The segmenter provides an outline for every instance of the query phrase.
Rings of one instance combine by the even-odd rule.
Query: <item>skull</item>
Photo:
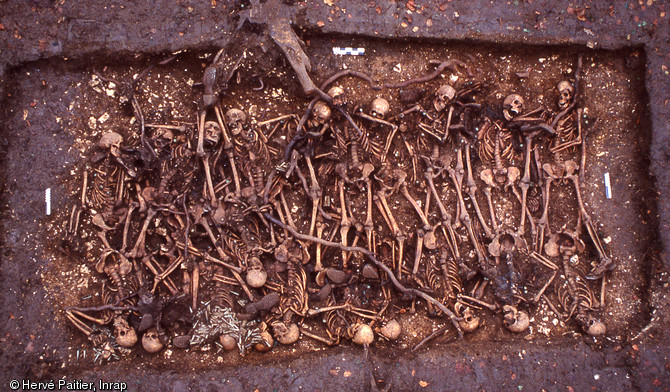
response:
[[[280,344],[289,345],[295,343],[298,339],[300,335],[300,330],[298,326],[294,323],[289,324],[288,327],[284,322],[278,321],[272,324],[275,335]]]
[[[354,330],[354,334],[352,339],[355,344],[360,345],[366,346],[370,344],[374,341],[374,333],[371,327],[367,324],[359,324],[353,326]]]
[[[394,340],[398,339],[402,331],[402,327],[398,321],[394,319],[392,319],[381,328],[380,331],[383,336],[390,340]]]
[[[162,350],[164,346],[159,337],[158,332],[156,328],[151,328],[143,335],[142,340],[142,345],[145,350],[150,353],[156,353]]]
[[[226,122],[230,130],[233,135],[238,135],[242,130],[243,126],[246,121],[246,115],[241,109],[232,108],[226,112],[225,116]]]
[[[257,351],[261,352],[265,352],[270,351],[274,344],[274,339],[268,330],[267,324],[265,322],[261,322],[258,328],[260,331],[260,335],[261,341],[255,344],[254,347]]]
[[[221,344],[226,351],[230,351],[234,350],[237,346],[237,343],[234,337],[229,334],[222,334],[219,338],[219,340]]]
[[[346,97],[344,89],[340,86],[334,86],[329,89],[327,93],[332,99],[332,104],[337,107],[343,106],[344,105],[346,101]]]
[[[382,119],[388,114],[390,107],[389,102],[383,98],[379,97],[372,100],[371,107],[370,111],[372,116],[377,118]]]
[[[503,114],[506,120],[510,120],[515,117],[520,115],[523,111],[524,101],[520,95],[516,94],[510,94],[504,99],[503,106]]]
[[[606,334],[606,325],[601,321],[590,315],[584,314],[577,314],[576,318],[582,329],[587,333],[592,336],[600,336]]]
[[[571,103],[573,99],[574,95],[574,88],[572,84],[566,80],[562,80],[557,85],[557,89],[560,95],[558,102],[558,106],[560,109],[564,109],[568,107]]]
[[[263,265],[257,257],[251,257],[249,261],[249,265],[247,269],[246,281],[248,285],[254,288],[259,288],[263,286],[266,282],[267,278],[267,273],[264,268]]]
[[[213,144],[217,144],[219,142],[221,134],[222,134],[221,129],[218,123],[214,121],[207,121],[205,124],[205,140]]]
[[[98,145],[100,148],[105,150],[113,147],[118,149],[123,141],[123,137],[119,134],[115,132],[106,132],[101,138],[98,143]]]
[[[439,87],[435,94],[435,97],[433,101],[434,107],[436,111],[440,112],[445,109],[445,108],[449,103],[454,98],[456,94],[456,90],[452,86],[448,85],[443,85]]]
[[[116,342],[122,347],[129,348],[135,345],[138,339],[135,329],[129,326],[129,325],[125,319],[121,317],[116,317],[114,320],[115,336]]]
[[[455,309],[458,313],[462,315],[462,321],[459,322],[459,325],[464,332],[468,333],[472,332],[477,329],[480,324],[480,317],[477,316],[470,307],[465,306],[457,302]]]
[[[515,333],[520,333],[526,330],[529,326],[530,321],[528,314],[524,311],[519,311],[515,306],[509,305],[503,305],[503,311],[504,317],[503,322],[506,328]]]
[[[312,117],[311,121],[313,127],[317,127],[322,125],[329,121],[331,117],[331,110],[329,106],[323,101],[317,101],[312,109]]]
[[[262,340],[261,342],[255,344],[254,347],[257,351],[261,352],[265,352],[270,351],[270,350],[273,346],[274,342],[274,340],[271,334],[267,331],[263,331],[259,334]]]

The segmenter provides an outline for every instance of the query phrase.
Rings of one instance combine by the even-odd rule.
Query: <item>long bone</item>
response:
[[[70,309],[66,309],[65,314],[66,318],[79,330],[86,335],[89,340],[93,341],[95,338],[95,330],[77,317],[89,318],[85,313],[76,310]],[[107,344],[103,349],[103,357],[107,357],[111,356],[113,352],[113,348]]]
[[[436,245],[434,241],[424,237],[431,236],[434,238],[433,230],[425,214],[418,204],[416,200],[412,197],[407,188],[404,177],[398,180],[400,181],[400,188],[403,195],[410,203],[416,211],[424,227],[417,230],[417,241],[415,251],[415,258],[412,271],[413,276],[417,275],[424,245],[434,249]]]
[[[391,225],[392,230],[397,242],[398,246],[398,250],[396,267],[398,272],[398,278],[401,279],[402,277],[402,270],[404,258],[404,242],[406,238],[404,233],[397,223],[388,205],[385,191],[380,190],[379,195],[380,200],[382,205]]]
[[[129,258],[143,257],[145,254],[145,246],[146,232],[148,228],[150,223],[153,219],[157,211],[152,208],[149,208],[146,217],[139,235],[133,248],[126,256]]]
[[[230,163],[236,190],[235,195],[239,197],[241,193],[240,177],[236,166],[234,154],[234,148],[230,137],[228,133],[227,125],[223,119],[223,115],[221,107],[218,104],[215,108],[215,113],[224,138],[224,142],[223,147],[226,153]],[[203,130],[204,128],[204,119],[203,121]]]
[[[531,232],[535,233],[535,223],[532,216],[528,210],[527,203],[527,196],[530,185],[530,169],[532,144],[534,135],[532,134],[525,137],[525,156],[524,173],[518,185],[522,192],[521,199],[522,210],[521,215],[520,222],[517,235],[522,236],[525,234],[525,223],[526,215],[531,225]]]
[[[475,234],[471,219],[467,211],[462,192],[464,173],[464,169],[461,149],[459,146],[457,153],[456,167],[454,168],[450,166],[447,169],[456,189],[460,208],[460,213],[457,219],[464,224],[467,230],[470,239],[477,255],[478,261],[480,265],[484,265],[486,261],[482,247]]]
[[[553,272],[551,277],[532,298],[531,301],[534,303],[538,303],[543,296],[545,291],[554,280],[558,274],[559,268],[554,262],[548,259],[539,253],[532,250],[528,256],[546,267],[550,268]]]
[[[381,187],[377,194],[385,215],[388,219],[389,226],[398,244],[398,251],[397,264],[396,266],[399,280],[402,276],[404,244],[406,237],[404,233],[397,223],[387,202],[387,197],[397,188],[386,185],[380,179]]]
[[[126,214],[124,225],[122,244],[121,248],[119,252],[123,254],[125,254],[126,249],[127,247],[127,243],[128,233],[131,221],[132,214],[135,209],[136,209],[138,205],[139,204],[134,202],[129,204],[128,210]]]
[[[347,248],[348,234],[352,223],[348,216],[346,203],[345,200],[344,184],[344,180],[339,180],[338,185],[341,210],[340,233],[342,246]],[[343,268],[346,269],[348,262],[348,252],[342,250],[342,258]]]
[[[373,200],[378,209],[382,216],[387,226],[392,233],[394,232],[394,227],[388,217],[379,197],[379,191],[377,191],[377,193],[373,198]]]
[[[469,147],[466,147],[465,152],[467,168],[467,180],[466,185],[468,194],[474,207],[479,220],[487,238],[492,239],[494,234],[486,223],[480,208],[477,201],[476,196],[477,186],[472,172],[472,168],[470,155],[470,151]]]
[[[427,233],[424,241],[424,245],[427,249],[432,250],[436,249],[438,246],[437,238],[435,234],[435,230],[442,224],[440,223],[435,225],[431,225],[430,229]],[[426,189],[426,196],[423,213],[425,217],[429,217],[432,194],[430,190]],[[446,238],[446,233],[443,228],[443,230]]]
[[[210,203],[215,204],[217,199],[213,184],[212,179],[209,161],[209,157],[206,153],[202,158],[202,163],[205,171],[207,188],[209,192]]]
[[[460,256],[454,230],[452,226],[452,217],[447,210],[439,195],[435,186],[434,179],[441,175],[443,169],[436,167],[433,162],[438,158],[433,159],[426,159],[427,168],[424,174],[429,186],[428,194],[435,198],[442,220],[440,226],[441,226],[448,245],[454,257],[458,260],[460,260]],[[426,216],[428,212],[430,197],[427,197],[426,208]],[[435,145],[436,150],[434,155],[438,156],[439,152],[439,146]]]
[[[425,231],[421,229],[417,229],[417,238],[415,248],[415,255],[414,262],[412,270],[412,276],[415,277],[417,276],[422,255],[424,244]]]
[[[573,172],[567,174],[567,178],[571,180],[574,185],[580,211],[579,221],[577,224],[579,229],[579,225],[583,224],[586,228],[590,238],[594,245],[598,254],[599,260],[599,264],[590,272],[586,276],[587,279],[595,280],[601,278],[606,271],[613,269],[615,265],[613,261],[606,253],[598,235],[592,220],[585,208],[581,195],[581,191],[579,183],[579,176]]]
[[[296,226],[293,219],[289,207],[288,209],[288,205],[283,189],[283,185],[280,189],[279,193],[281,204],[283,208],[286,215],[286,221],[288,225],[294,228],[296,228]]]
[[[309,156],[304,156],[307,163],[310,175],[311,183],[311,187],[309,190],[309,194],[312,200],[312,213],[310,223],[309,235],[313,234],[316,222],[319,204],[321,199],[322,191],[319,185],[314,168],[313,167],[311,159]]]
[[[577,121],[579,140],[581,141],[580,148],[580,153],[581,155],[580,160],[579,177],[580,181],[584,181],[586,161],[586,143],[585,136],[583,136],[582,131],[581,116],[582,118],[582,108],[577,108]]]
[[[399,179],[400,184],[399,184],[401,192],[405,198],[413,207],[417,213],[423,225],[423,230],[427,231],[431,231],[431,226],[426,216],[416,200],[412,197],[407,188],[405,181],[406,173],[403,178]]]
[[[319,272],[324,269],[322,265],[322,245],[319,243],[316,244],[315,259],[315,272]],[[321,238],[323,234],[325,228],[325,224],[319,220],[316,224],[316,238]]]
[[[365,179],[367,198],[366,220],[364,224],[364,229],[366,233],[367,243],[369,248],[373,248],[373,241],[372,237],[373,233],[373,220],[372,216],[373,208],[372,206],[373,202],[373,197],[372,182],[369,176]]]
[[[196,151],[197,156],[201,157],[205,155],[204,148],[205,126],[205,120],[207,112],[204,108],[199,114],[197,121],[198,133],[198,139]]]

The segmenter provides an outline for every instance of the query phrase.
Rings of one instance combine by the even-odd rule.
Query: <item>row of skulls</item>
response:
[[[450,85],[444,84],[437,89],[432,103],[436,112],[441,112],[450,105],[457,95],[457,91]],[[518,94],[510,94],[503,100],[503,115],[507,121],[509,121],[522,114],[525,102],[523,98]],[[332,113],[330,106],[325,101],[317,101],[312,109],[311,125],[316,126],[321,125],[330,120]],[[567,80],[563,80],[558,83],[556,87],[559,93],[558,106],[560,110],[565,110],[572,102],[575,90],[573,84]],[[370,106],[370,115],[381,120],[386,117],[390,109],[390,105],[388,101],[381,97],[377,97],[372,102]],[[336,107],[342,107],[346,102],[346,97],[344,89],[340,86],[334,86],[329,89],[327,94],[332,98],[332,105]]]
[[[432,103],[436,112],[441,112],[451,104],[458,94],[452,85],[444,84],[437,89]],[[503,100],[503,116],[508,121],[522,114],[525,103],[523,97],[517,94],[510,94]],[[241,109],[231,108],[225,114],[226,124],[233,135],[237,135],[242,131],[248,117]],[[330,120],[332,113],[331,107],[326,102],[319,100],[313,105],[310,126],[318,126],[322,125]],[[559,93],[558,108],[564,111],[572,102],[575,92],[573,84],[566,80],[558,82],[556,87]],[[376,97],[370,105],[370,115],[379,119],[384,119],[390,111],[390,103],[382,97]],[[332,86],[327,93],[331,98],[333,107],[343,107],[346,103],[346,92],[341,86]]]

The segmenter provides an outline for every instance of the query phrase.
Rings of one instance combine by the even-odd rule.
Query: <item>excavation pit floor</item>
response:
[[[3,352],[3,379],[49,380],[62,377],[127,382],[131,390],[267,390],[379,390],[450,389],[455,384],[434,375],[445,367],[459,376],[458,389],[529,388],[537,388],[661,389],[668,369],[662,328],[665,272],[659,217],[664,191],[651,175],[657,153],[658,112],[650,113],[649,74],[649,48],[620,45],[614,50],[588,49],[581,46],[441,42],[434,39],[386,39],[316,32],[331,15],[316,7],[297,18],[308,31],[298,31],[313,66],[310,74],[317,85],[344,68],[368,74],[374,83],[349,75],[335,81],[347,94],[346,110],[369,139],[357,141],[359,160],[376,166],[371,185],[374,192],[398,178],[385,177],[378,155],[393,127],[366,118],[373,98],[384,97],[391,105],[386,121],[403,126],[388,147],[387,162],[406,174],[405,188],[423,209],[428,188],[424,173],[436,145],[447,168],[454,169],[460,153],[470,155],[484,222],[492,227],[480,172],[494,164],[481,159],[478,142],[468,149],[455,138],[442,142],[437,128],[428,129],[430,117],[447,117],[434,111],[435,90],[446,82],[462,93],[454,124],[463,124],[463,106],[479,104],[459,140],[468,140],[467,127],[479,132],[484,115],[505,127],[500,108],[507,94],[518,93],[525,99],[525,111],[543,107],[558,112],[556,83],[575,79],[578,58],[582,58],[578,107],[587,152],[580,194],[606,252],[617,266],[602,279],[585,281],[598,305],[587,312],[608,326],[605,336],[590,337],[572,317],[564,323],[548,305],[548,300],[561,310],[558,285],[565,277],[562,270],[539,303],[520,302],[518,307],[530,315],[530,328],[517,335],[504,328],[502,312],[473,307],[481,318],[479,327],[460,341],[446,317],[429,317],[425,300],[401,296],[388,280],[365,278],[339,285],[331,280],[334,300],[385,313],[371,324],[377,338],[366,351],[345,336],[333,348],[304,334],[326,338],[324,317],[294,317],[304,331],[298,342],[289,346],[276,344],[269,353],[225,351],[214,341],[188,350],[175,347],[175,338],[189,334],[194,318],[189,297],[166,307],[176,319],[165,324],[168,346],[156,354],[147,354],[139,345],[109,362],[66,317],[67,308],[102,306],[107,276],[95,270],[102,250],[92,206],[84,207],[75,237],[70,224],[80,210],[83,173],[88,175],[87,203],[103,164],[119,165],[96,146],[109,131],[123,135],[122,155],[134,170],[142,163],[139,121],[128,98],[128,83],[142,73],[135,91],[150,143],[157,144],[159,125],[175,126],[173,142],[189,140],[187,155],[198,172],[189,181],[188,205],[172,205],[189,211],[189,219],[207,215],[216,231],[231,232],[239,244],[244,231],[255,230],[262,241],[270,239],[269,228],[258,219],[264,213],[290,215],[299,233],[308,233],[313,203],[296,174],[282,179],[286,208],[275,193],[279,207],[250,212],[253,221],[213,223],[216,206],[208,202],[208,186],[199,156],[190,157],[197,147],[196,123],[203,95],[202,76],[220,48],[201,44],[193,50],[151,49],[152,55],[108,51],[22,63],[4,73],[3,98],[3,276],[5,320],[3,342],[15,342]],[[244,111],[249,122],[233,142],[237,153],[249,153],[242,139],[254,130],[268,136],[269,151],[261,170],[266,177],[285,161],[283,154],[309,104],[291,66],[273,44],[246,25],[237,44],[225,46],[230,57],[246,52],[221,101],[223,112],[234,107]],[[336,219],[326,219],[324,233],[339,244],[341,210],[337,162],[351,166],[352,126],[334,109],[329,129],[316,144],[296,147],[300,154],[312,153],[322,195],[322,209]],[[400,187],[388,193],[389,208],[405,236],[403,284],[440,297],[443,287],[429,288],[431,264],[439,265],[441,251],[424,248],[416,279],[410,279],[422,222]],[[501,306],[506,299],[502,284],[485,277],[465,223],[454,227],[465,291],[489,280],[481,300]],[[531,298],[553,273],[531,256],[533,232],[528,221],[513,262],[521,277],[520,295]],[[579,228],[576,194],[569,180],[553,183],[547,216],[551,233]],[[217,274],[233,290],[235,309],[243,314],[247,300],[228,271],[208,261],[196,263],[200,273],[199,308],[218,299]],[[364,223],[366,216],[366,185],[359,182],[343,186],[349,215],[357,219],[346,239],[368,249]],[[376,203],[372,208],[378,260],[397,273],[398,242]],[[495,218],[507,235],[519,228],[520,203],[511,190],[492,190]],[[219,161],[212,169],[214,184],[221,197],[235,188],[230,165],[218,142],[205,144],[206,155]],[[323,265],[356,277],[372,261],[353,253],[344,269],[340,250],[322,246]],[[292,279],[276,260],[277,253],[263,250],[259,257],[269,274],[267,288],[252,290],[257,299]],[[147,250],[156,254],[165,250],[163,230],[170,214],[183,217],[183,212],[158,211],[147,230]],[[180,264],[169,285],[159,283],[156,293],[165,297],[172,289],[188,292],[194,262]],[[329,304],[313,300],[320,286],[313,263],[317,247],[312,243],[305,247],[311,258],[303,267],[313,311]],[[434,181],[442,201],[454,215],[460,203],[448,172]],[[191,222],[189,237],[198,251],[220,258],[202,224]],[[579,255],[583,275],[598,261],[598,251],[582,225],[583,252]],[[505,165],[523,170],[525,139],[511,137]],[[485,232],[465,188],[463,201],[484,252],[490,252]],[[431,74],[441,62],[458,60],[431,80],[399,88],[372,89],[371,85],[390,85]],[[380,337],[378,328],[391,318],[399,320],[404,332],[394,343]],[[156,166],[143,168],[141,187],[157,186],[165,173]],[[541,132],[536,136],[540,163],[551,163],[549,136]],[[129,227],[129,248],[133,247],[147,214],[140,210]],[[89,42],[75,27],[90,25],[83,19],[72,19],[67,39]],[[336,56],[332,47],[365,47],[364,56]],[[248,155],[237,160],[242,186],[249,186]],[[426,217],[432,226],[442,221],[434,197]],[[123,223],[108,232],[112,248],[120,247]],[[142,269],[151,287],[154,274],[136,257],[134,270]],[[44,191],[50,187],[52,216],[44,215]],[[309,170],[302,156],[296,162],[309,188]],[[579,149],[570,147],[560,159],[579,161]],[[124,196],[136,200],[137,190],[129,177]],[[446,249],[443,227],[434,228],[439,246]],[[425,338],[442,327],[446,331],[412,351]],[[285,121],[264,126],[258,124],[290,113]],[[418,103],[426,112],[399,115]],[[613,198],[606,198],[604,179],[608,175]],[[368,321],[347,314],[345,324]],[[169,258],[157,258],[154,265],[164,269]],[[234,206],[253,204],[247,191],[242,201]],[[255,318],[272,322],[272,311]],[[386,308],[382,297],[390,292],[392,299]],[[383,24],[372,24],[385,35],[389,34]],[[211,109],[205,120],[217,120]],[[530,212],[536,222],[542,211]],[[468,269],[479,273],[467,280]],[[281,240],[283,229],[273,226]],[[128,319],[137,326],[137,314]],[[327,27],[325,31],[351,32]],[[190,178],[183,170],[177,177]]]

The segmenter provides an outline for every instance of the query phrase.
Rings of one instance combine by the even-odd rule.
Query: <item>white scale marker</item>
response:
[[[46,216],[51,215],[51,188],[47,188],[45,192],[46,210]]]
[[[333,54],[338,55],[352,55],[354,56],[361,55],[365,54],[365,48],[359,47],[360,48],[346,47],[333,47]]]
[[[605,195],[607,199],[611,199],[612,197],[612,191],[610,181],[610,176],[609,172],[605,172],[604,175]]]

